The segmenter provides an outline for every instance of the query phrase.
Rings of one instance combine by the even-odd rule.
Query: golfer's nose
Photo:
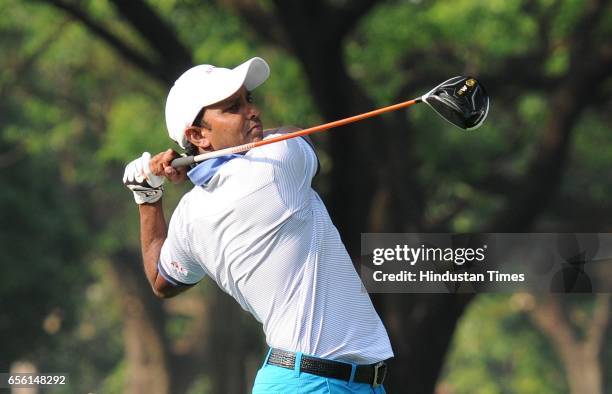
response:
[[[259,118],[260,114],[260,113],[259,109],[254,105],[255,104],[249,103],[247,107],[247,118],[250,119]]]

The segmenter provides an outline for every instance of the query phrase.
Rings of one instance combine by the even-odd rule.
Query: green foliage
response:
[[[206,376],[201,376],[194,382],[188,391],[187,394],[207,394],[212,393],[210,378]]]
[[[255,101],[263,109],[262,120],[266,128],[272,128],[287,124],[305,128],[320,124],[323,120],[318,116],[311,98],[308,94],[304,74],[295,60],[274,52],[266,51],[262,56],[270,62],[273,71],[269,80],[256,91]]]
[[[548,393],[553,394],[567,392],[563,369],[559,362],[558,356],[552,352],[546,338],[536,330],[517,307],[516,297],[505,295],[480,295],[462,318],[454,337],[452,349],[447,360],[441,381],[443,385],[458,394],[467,393],[488,394],[507,393]]]
[[[43,348],[38,350],[37,359],[41,361],[39,368],[46,371],[61,371],[69,374],[70,384],[53,392],[58,393],[90,392],[113,393],[122,392],[125,382],[126,364],[123,360],[123,343],[119,300],[115,295],[115,289],[108,276],[107,267],[108,262],[101,260],[91,262],[90,268],[96,281],[87,286],[82,293],[83,299],[78,312],[77,325],[70,330],[62,333],[58,339],[58,351]]]
[[[583,196],[598,201],[607,201],[612,193],[612,183],[610,178],[609,165],[612,159],[612,150],[608,148],[612,142],[612,138],[610,134],[609,119],[602,119],[599,113],[592,111],[588,111],[579,125],[581,132],[576,135],[576,141],[572,155],[574,161],[580,164],[569,168],[564,188],[569,194],[576,190],[580,190]]]
[[[37,157],[35,161],[22,158],[0,173],[0,180],[4,186],[0,191],[0,221],[2,228],[0,235],[0,246],[3,251],[1,265],[5,274],[0,282],[0,338],[12,338],[4,342],[0,360],[0,367],[4,370],[8,363],[23,354],[34,350],[43,343],[54,343],[53,335],[60,329],[69,328],[74,322],[75,317],[73,311],[78,301],[78,294],[88,276],[79,258],[87,248],[87,239],[81,235],[84,225],[81,215],[81,208],[70,203],[69,190],[59,187],[55,181],[59,176],[57,169],[53,166],[53,157]],[[51,316],[60,326],[45,327],[45,319]],[[15,147],[0,140],[1,151]]]
[[[457,56],[469,71],[483,69],[493,66],[507,56],[529,50],[534,43],[536,32],[534,19],[520,12],[520,2],[497,1],[477,2],[469,0],[455,1],[419,2],[391,2],[382,4],[364,18],[353,40],[349,41],[346,48],[347,58],[354,76],[368,88],[369,92],[382,102],[388,102],[393,99],[401,85],[407,82],[419,84],[419,80],[413,81],[411,76],[397,71],[413,65],[426,64],[430,75],[455,75],[463,73],[463,69],[449,69],[450,62],[437,62],[435,58],[444,59],[451,53]],[[426,92],[414,92],[415,96]]]
[[[102,142],[102,147],[97,153],[98,157],[102,163],[112,160],[123,162],[129,161],[141,153],[144,147],[153,152],[159,152],[167,149],[167,135],[161,125],[165,124],[162,108],[152,97],[148,97],[141,94],[132,94],[128,93],[114,101],[109,109],[107,130]]]

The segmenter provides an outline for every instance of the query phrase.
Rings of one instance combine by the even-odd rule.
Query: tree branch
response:
[[[580,341],[574,333],[570,324],[565,317],[560,302],[561,298],[557,296],[547,295],[540,301],[536,301],[534,307],[527,311],[535,325],[545,334],[549,337],[555,350],[560,356],[564,366],[571,392],[578,394],[602,393],[602,378],[601,363],[599,359],[599,354],[601,350],[601,343],[608,322],[610,294],[598,296],[597,306],[585,339]]]
[[[612,215],[612,203],[597,201],[581,196],[557,196],[552,200],[550,212],[553,217],[558,218],[564,222],[569,224],[566,231],[579,232],[596,232],[609,231],[610,227],[610,223],[609,219]]]
[[[4,168],[13,166],[22,161],[26,154],[25,149],[22,143],[18,143],[12,147],[9,151],[4,152],[0,152],[0,169],[4,169]]]
[[[344,37],[349,33],[367,12],[371,10],[371,8],[379,2],[378,0],[354,0],[352,1],[346,2],[344,6],[332,9],[330,12],[328,19],[330,28],[334,31],[332,34],[337,36]]]
[[[558,297],[554,297],[551,295],[546,295],[541,302],[536,301],[534,308],[528,311],[532,320],[540,330],[550,337],[555,347],[564,360],[571,362],[578,349],[578,345],[572,333],[569,325],[562,312]]]
[[[130,25],[139,32],[142,37],[147,41],[152,48],[156,50],[159,61],[160,71],[165,81],[171,84],[177,79],[180,74],[193,65],[191,50],[184,46],[177,36],[175,30],[166,23],[148,4],[141,0],[132,0],[128,1],[118,0],[110,0],[115,6],[122,16],[126,18]]]
[[[586,339],[586,344],[592,352],[596,352],[597,355],[601,350],[605,333],[609,323],[610,311],[610,306],[611,294],[598,294],[596,298],[596,304],[591,323],[588,328],[588,333]]]
[[[295,37],[312,37],[312,41],[331,47],[339,46],[345,37],[359,21],[379,0],[354,0],[341,7],[334,7],[320,0],[307,2],[292,0],[274,0],[277,13],[276,20],[282,23],[286,32],[293,36],[293,44],[296,44]],[[299,20],[303,23],[293,23]],[[295,52],[299,55],[300,51]]]
[[[449,226],[452,220],[460,213],[469,206],[469,201],[464,199],[457,199],[453,204],[451,208],[440,217],[435,219],[430,223],[426,224],[425,228],[427,232],[449,232]]]
[[[243,21],[261,38],[269,43],[280,47],[291,52],[291,47],[285,36],[280,28],[280,24],[275,15],[265,10],[254,0],[225,0],[224,3],[231,9],[235,10],[240,16]]]
[[[297,57],[310,56],[314,56],[317,52],[311,44],[317,42],[324,53],[326,48],[337,48],[339,49],[341,38],[336,36],[330,35],[328,14],[330,10],[327,6],[324,6],[320,0],[306,2],[294,0],[274,0],[276,18],[280,23],[284,30],[288,40]],[[310,40],[305,40],[305,38],[310,38]]]
[[[92,33],[100,38],[113,48],[119,55],[146,73],[157,79],[164,78],[159,74],[158,66],[135,49],[128,46],[120,39],[100,24],[96,22],[87,14],[82,10],[76,6],[61,0],[35,0],[40,2],[44,2],[64,11],[85,25]]]

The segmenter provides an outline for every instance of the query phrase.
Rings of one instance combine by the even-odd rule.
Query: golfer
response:
[[[141,243],[145,273],[155,294],[160,297],[171,297],[192,287],[208,275],[261,323],[270,349],[255,380],[252,393],[384,393],[383,382],[386,372],[385,360],[393,356],[387,333],[368,296],[321,199],[310,184],[318,169],[318,161],[312,145],[305,138],[295,138],[253,149],[244,154],[233,154],[202,162],[189,170],[171,168],[171,161],[179,155],[171,150],[152,156],[146,153],[126,166],[123,184],[132,190],[140,211]],[[253,58],[233,69],[204,65],[193,67],[181,75],[169,92],[166,105],[166,121],[170,137],[191,154],[200,154],[273,137],[284,130],[264,131],[260,118],[260,112],[253,103],[251,93],[269,77],[269,67],[262,58]],[[161,204],[164,178],[178,183],[187,176],[195,186],[181,198],[167,227]]]

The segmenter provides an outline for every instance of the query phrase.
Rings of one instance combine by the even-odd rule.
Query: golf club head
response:
[[[458,127],[465,130],[473,130],[481,126],[487,116],[489,109],[489,97],[483,85],[481,84],[473,77],[458,76],[445,81],[420,98],[432,108],[443,118]]]

